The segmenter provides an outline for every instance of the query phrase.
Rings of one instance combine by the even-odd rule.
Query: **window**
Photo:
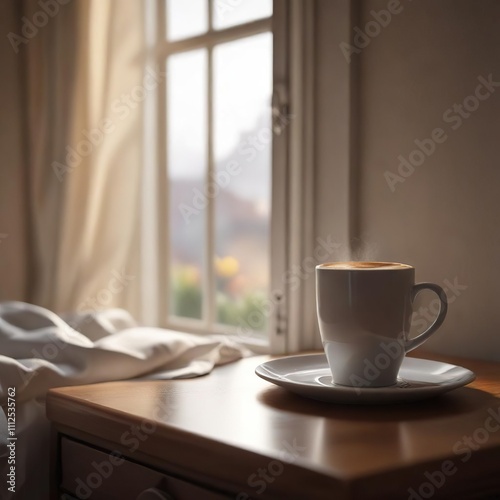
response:
[[[242,338],[268,342],[270,331],[276,330],[283,296],[277,290],[272,302],[269,297],[273,278],[271,259],[285,263],[285,256],[277,259],[285,247],[283,236],[285,227],[282,190],[285,184],[276,182],[276,175],[283,175],[286,145],[283,130],[287,124],[283,86],[275,93],[285,68],[283,35],[284,1],[268,0],[159,0],[157,14],[157,52],[161,54],[166,76],[158,97],[157,110],[159,129],[158,149],[160,209],[160,292],[159,309],[160,325],[185,331],[235,334]]]

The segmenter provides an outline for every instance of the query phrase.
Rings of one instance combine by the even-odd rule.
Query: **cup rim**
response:
[[[318,270],[345,271],[349,272],[368,271],[401,271],[414,269],[412,265],[397,262],[379,261],[333,261],[319,264],[315,267]],[[348,268],[349,265],[360,264],[368,264],[367,267]],[[347,267],[336,267],[342,265]]]

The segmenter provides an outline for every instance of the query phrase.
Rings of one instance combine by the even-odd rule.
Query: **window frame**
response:
[[[268,352],[272,342],[272,332],[276,330],[276,318],[282,316],[283,312],[280,304],[279,311],[272,311],[268,321],[268,340],[243,335],[238,328],[219,324],[214,321],[215,309],[215,294],[210,285],[214,283],[213,266],[207,266],[209,274],[205,280],[203,292],[208,303],[208,319],[205,312],[202,320],[192,320],[168,315],[168,302],[160,299],[169,295],[169,265],[170,259],[168,237],[169,233],[168,180],[167,149],[166,151],[167,124],[166,113],[161,111],[166,109],[166,79],[163,78],[157,90],[155,101],[156,141],[156,151],[149,163],[156,163],[155,177],[157,190],[154,202],[156,214],[157,237],[153,239],[158,249],[154,269],[157,276],[155,280],[156,296],[153,305],[149,305],[151,322],[162,327],[200,334],[227,334],[248,345],[255,351]],[[282,83],[285,79],[283,63],[277,64],[282,59],[286,59],[285,54],[280,58],[274,57],[279,43],[280,54],[286,47],[283,36],[286,22],[286,0],[274,0],[273,13],[272,17],[257,20],[247,23],[216,30],[212,28],[212,0],[207,0],[209,7],[209,28],[206,33],[170,42],[166,39],[165,0],[155,0],[154,8],[150,9],[149,18],[154,19],[155,27],[154,42],[150,43],[150,50],[162,76],[166,74],[167,59],[170,55],[200,48],[206,48],[208,52],[207,96],[208,166],[205,180],[209,180],[214,168],[212,145],[213,117],[212,103],[210,97],[212,93],[212,52],[215,45],[270,31],[273,35],[273,88],[277,79]],[[281,172],[286,166],[286,132],[277,141],[277,136],[273,135],[272,159],[272,200],[270,242],[270,289],[276,270],[275,261],[285,263],[282,238],[278,239],[281,248],[276,248],[276,228],[286,228],[286,210],[275,202],[275,197],[283,204],[285,197],[283,193],[278,193],[283,182],[275,183],[275,165],[280,165]],[[204,213],[207,230],[205,261],[209,262],[213,252],[213,216],[214,204],[210,197]],[[214,330],[208,329],[210,325],[215,326]],[[151,283],[145,285],[151,290]],[[150,279],[153,273],[148,274]]]

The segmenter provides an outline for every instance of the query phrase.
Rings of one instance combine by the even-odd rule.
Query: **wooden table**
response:
[[[478,375],[475,382],[441,397],[417,403],[386,406],[347,406],[327,404],[301,398],[258,378],[253,369],[267,357],[253,357],[217,369],[205,378],[173,381],[125,381],[51,390],[47,399],[47,413],[53,424],[53,498],[60,498],[63,491],[79,497],[111,500],[176,498],[193,500],[233,498],[238,500],[257,499],[349,499],[378,500],[435,498],[500,498],[500,364],[438,358],[472,369]]]

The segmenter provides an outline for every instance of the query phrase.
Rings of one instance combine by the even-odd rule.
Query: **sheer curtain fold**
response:
[[[143,84],[145,47],[143,2],[124,2],[120,0],[76,0],[60,7],[59,11],[26,47],[26,73],[27,153],[32,240],[31,255],[33,271],[29,301],[57,311],[123,307],[140,318],[140,299],[139,230],[141,195],[143,102],[148,96]],[[36,0],[24,0],[24,13],[29,20],[40,7]]]

